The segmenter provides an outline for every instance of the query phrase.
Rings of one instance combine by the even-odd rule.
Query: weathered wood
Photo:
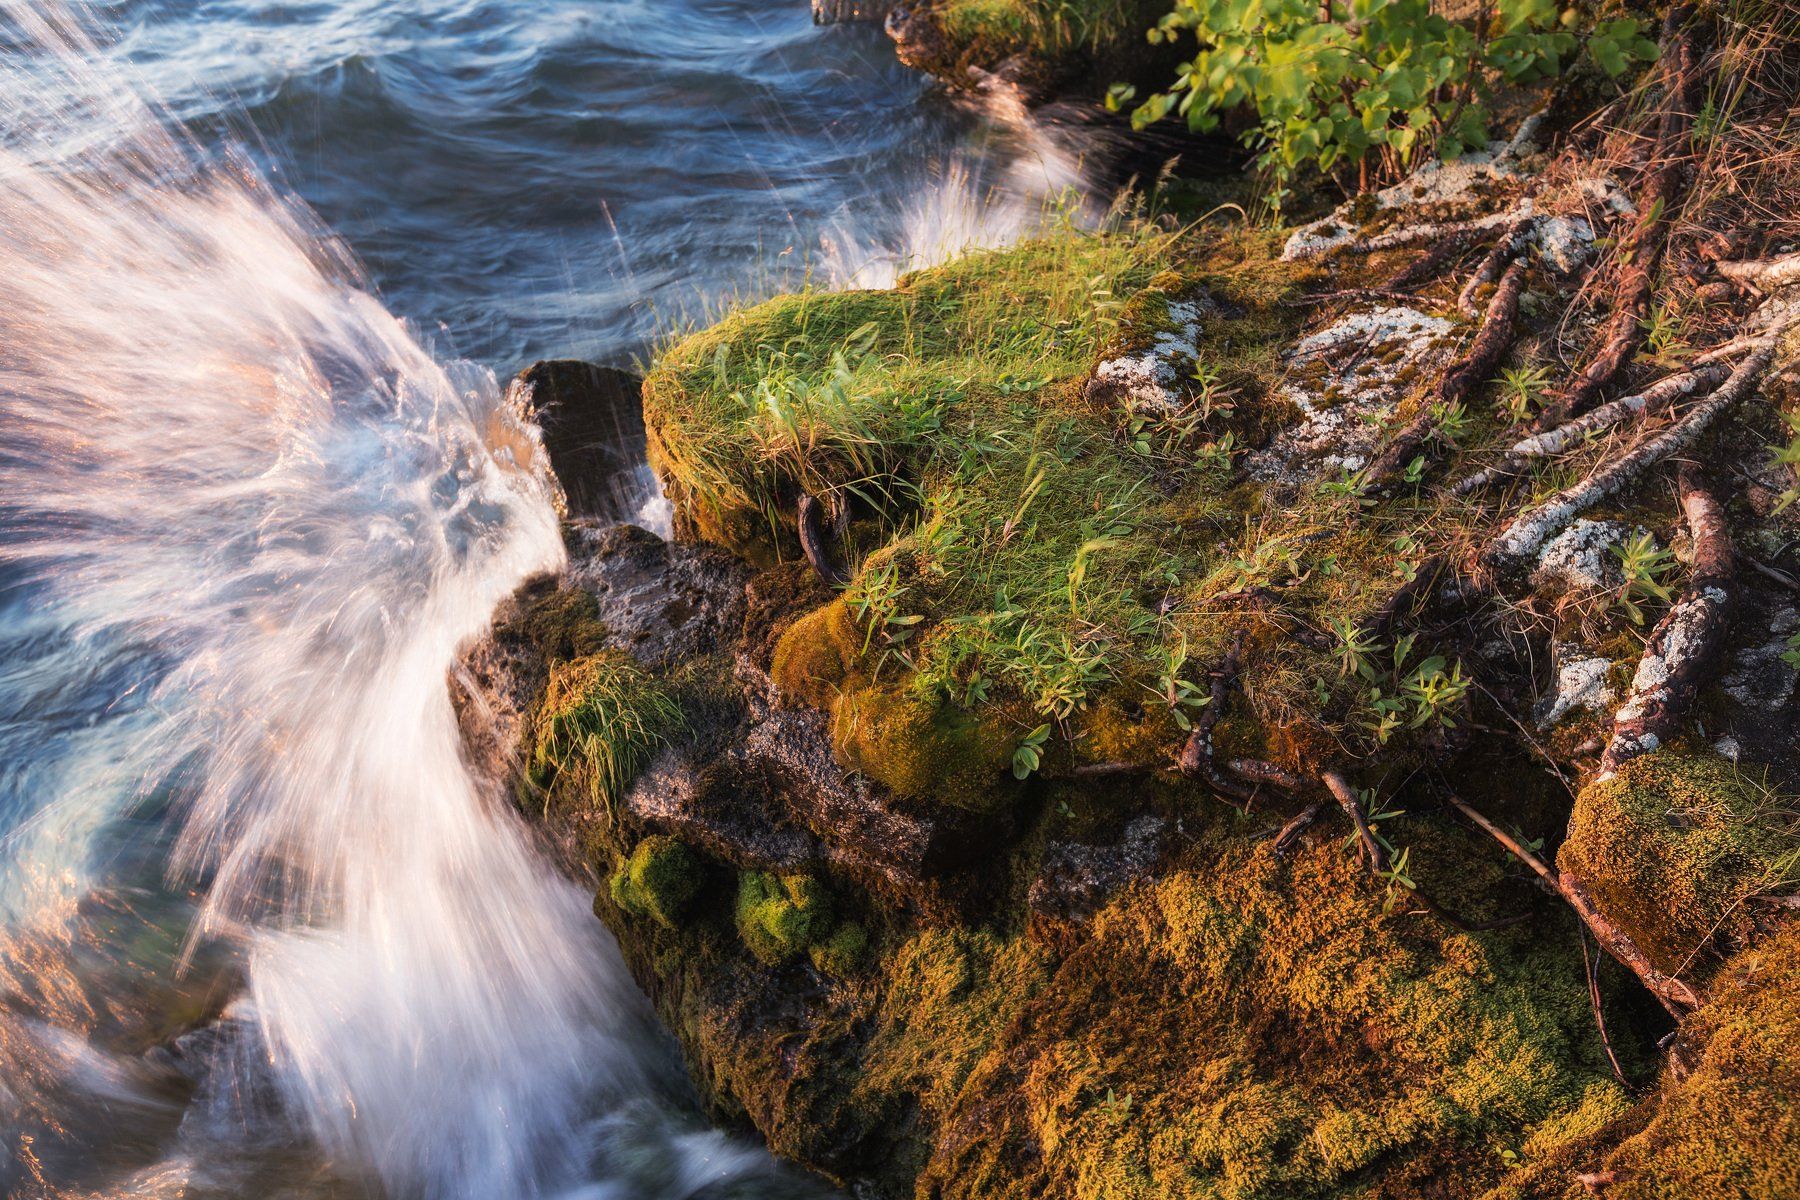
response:
[[[1735,604],[1735,566],[1732,542],[1723,509],[1692,464],[1684,464],[1680,473],[1681,502],[1694,546],[1694,565],[1686,591],[1652,631],[1625,701],[1615,713],[1613,730],[1601,763],[1600,779],[1610,777],[1623,764],[1662,745],[1677,733],[1699,690],[1713,679],[1722,660]]]
[[[849,583],[849,574],[836,560],[824,522],[824,506],[811,493],[801,493],[797,508],[797,521],[800,544],[806,559],[822,580],[836,588]]]

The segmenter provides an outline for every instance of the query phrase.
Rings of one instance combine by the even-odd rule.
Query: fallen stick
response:
[[[1510,571],[1536,555],[1545,541],[1566,526],[1578,514],[1630,483],[1656,462],[1693,444],[1722,413],[1751,392],[1771,361],[1774,349],[1767,347],[1744,359],[1721,386],[1661,433],[1542,504],[1516,517],[1482,554],[1483,563],[1496,572]]]
[[[1704,1004],[1704,996],[1686,983],[1657,969],[1628,935],[1600,910],[1583,883],[1571,873],[1558,873],[1543,860],[1451,792],[1448,796],[1450,803],[1531,869],[1571,907],[1609,954],[1633,971],[1658,1000],[1678,1019]]]
[[[1716,363],[1668,377],[1637,394],[1613,401],[1555,428],[1521,439],[1506,450],[1499,462],[1462,478],[1449,489],[1453,496],[1463,497],[1498,479],[1516,475],[1536,459],[1553,456],[1627,420],[1656,415],[1678,398],[1709,390],[1728,377],[1729,369]]]
[[[1298,792],[1306,789],[1308,781],[1269,762],[1252,759],[1233,759],[1226,762],[1226,769],[1241,777],[1254,783],[1267,784],[1291,792]]]
[[[1651,633],[1624,703],[1615,713],[1613,731],[1601,761],[1599,780],[1610,778],[1625,762],[1656,749],[1676,733],[1698,692],[1715,674],[1723,655],[1735,604],[1734,551],[1724,511],[1693,465],[1684,463],[1680,475],[1681,502],[1694,546],[1694,564],[1688,587]]]

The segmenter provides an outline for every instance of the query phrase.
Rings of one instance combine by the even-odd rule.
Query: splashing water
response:
[[[1077,142],[1039,124],[1017,93],[1002,89],[984,95],[979,103],[989,131],[990,147],[957,149],[943,168],[925,179],[893,220],[861,212],[847,216],[822,238],[822,280],[833,289],[893,287],[904,273],[940,265],[973,250],[1009,246],[1043,232],[1060,219],[1088,227],[1100,223],[1104,210],[1089,190]]]
[[[682,1195],[767,1172],[767,1161],[668,1115],[676,1077],[584,895],[539,860],[522,826],[465,768],[445,678],[459,644],[481,632],[498,600],[562,556],[537,434],[508,408],[490,373],[439,361],[373,297],[345,251],[236,155],[206,155],[97,60],[69,14],[0,0],[0,512],[0,1132],[0,1192],[10,1195],[356,1195],[372,1185],[393,1196]]]

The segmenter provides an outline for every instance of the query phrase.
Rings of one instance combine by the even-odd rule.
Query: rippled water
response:
[[[507,804],[465,769],[444,676],[503,595],[562,557],[538,435],[510,408],[497,376],[536,356],[618,357],[726,298],[814,279],[839,285],[884,282],[902,265],[1019,234],[1077,173],[1069,156],[1015,113],[967,113],[928,93],[869,28],[813,29],[803,3],[572,0],[116,3],[77,19],[45,0],[0,0],[0,1151],[0,1194],[25,1197],[653,1197],[802,1194],[811,1187],[701,1123],[672,1054],[580,890],[552,872]]]
[[[724,297],[790,287],[808,277],[837,279],[899,250],[996,237],[995,207],[1035,206],[1040,181],[1068,182],[1060,155],[1012,126],[957,107],[900,64],[875,26],[813,27],[805,0],[340,0],[330,3],[256,3],[243,0],[142,0],[112,8],[125,31],[117,52],[185,118],[210,132],[252,129],[260,158],[354,248],[396,314],[442,331],[447,350],[506,370],[547,355],[615,359],[684,319],[700,319]]]

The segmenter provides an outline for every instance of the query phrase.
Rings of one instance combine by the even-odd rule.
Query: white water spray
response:
[[[66,15],[0,1],[0,388],[0,634],[17,653],[0,684],[0,1131],[17,1160],[0,1181],[53,1194],[175,1194],[186,1186],[237,1191],[216,1160],[282,1143],[329,1164],[328,1174],[398,1196],[527,1196],[592,1179],[596,1131],[657,1086],[643,1008],[581,893],[537,858],[520,823],[466,769],[445,679],[459,645],[483,630],[497,601],[562,555],[537,439],[483,370],[439,362],[376,301],[342,249],[240,158],[206,156],[98,60]],[[134,1053],[101,1034],[120,998],[78,977],[75,959],[98,897],[123,895],[131,835],[168,848],[167,872],[191,897],[187,956],[224,946],[244,983],[200,1072],[203,1103],[127,1135],[119,1114],[167,1110]],[[718,1139],[668,1140],[660,1194],[685,1195],[747,1164]],[[61,1092],[91,1094],[101,1139],[150,1143],[109,1167],[72,1132]],[[53,1142],[92,1175],[59,1185]]]

